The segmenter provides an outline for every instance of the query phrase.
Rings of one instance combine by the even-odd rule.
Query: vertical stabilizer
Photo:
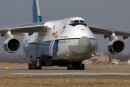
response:
[[[34,23],[38,22],[42,22],[42,17],[40,11],[39,0],[33,0],[32,13],[33,11],[33,21]]]

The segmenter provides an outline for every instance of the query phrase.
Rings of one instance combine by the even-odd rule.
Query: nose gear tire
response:
[[[84,70],[85,69],[85,65],[80,62],[70,62],[67,66],[67,70]]]

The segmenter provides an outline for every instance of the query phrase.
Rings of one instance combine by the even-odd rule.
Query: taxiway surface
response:
[[[49,77],[62,76],[129,76],[130,78],[130,72],[125,72],[119,71],[121,72],[117,71],[108,71],[110,72],[106,71],[93,71],[87,70],[89,71],[85,70],[84,71],[78,70],[68,70],[70,71],[66,70],[0,70],[0,76],[8,76],[12,75],[25,76],[45,76]]]
[[[87,65],[87,66],[86,70],[66,70],[66,67],[43,67],[43,70],[27,70],[27,64],[21,65],[17,64],[19,65],[14,64],[15,65],[11,66],[13,64],[9,64],[11,65],[5,64],[7,65],[2,64],[3,65],[7,67],[5,68],[6,69],[0,68],[0,76],[11,76],[15,75],[22,76],[43,76],[50,77],[65,76],[126,76],[130,77],[130,65],[112,65],[114,66],[108,65]],[[8,66],[8,69],[7,66],[8,65]],[[19,66],[21,67],[18,67]]]

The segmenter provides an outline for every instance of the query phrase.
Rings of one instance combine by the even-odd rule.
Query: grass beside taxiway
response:
[[[93,76],[91,77],[92,76],[85,77],[87,76],[83,77],[56,77],[58,78],[48,77],[32,76],[0,76],[0,87],[130,87],[130,78],[128,77],[122,77],[118,76],[120,77],[106,76]]]

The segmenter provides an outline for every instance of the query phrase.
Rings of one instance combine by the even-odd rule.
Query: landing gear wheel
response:
[[[35,63],[31,62],[28,64],[28,69],[31,70],[36,69],[36,67],[37,67]]]
[[[67,70],[84,70],[85,69],[85,65],[83,64],[81,63],[83,62],[70,62],[67,66]]]
[[[84,64],[80,64],[80,70],[85,70],[85,65]]]
[[[28,65],[28,69],[31,70],[41,70],[42,68],[41,62],[38,60],[35,62],[30,62]]]

